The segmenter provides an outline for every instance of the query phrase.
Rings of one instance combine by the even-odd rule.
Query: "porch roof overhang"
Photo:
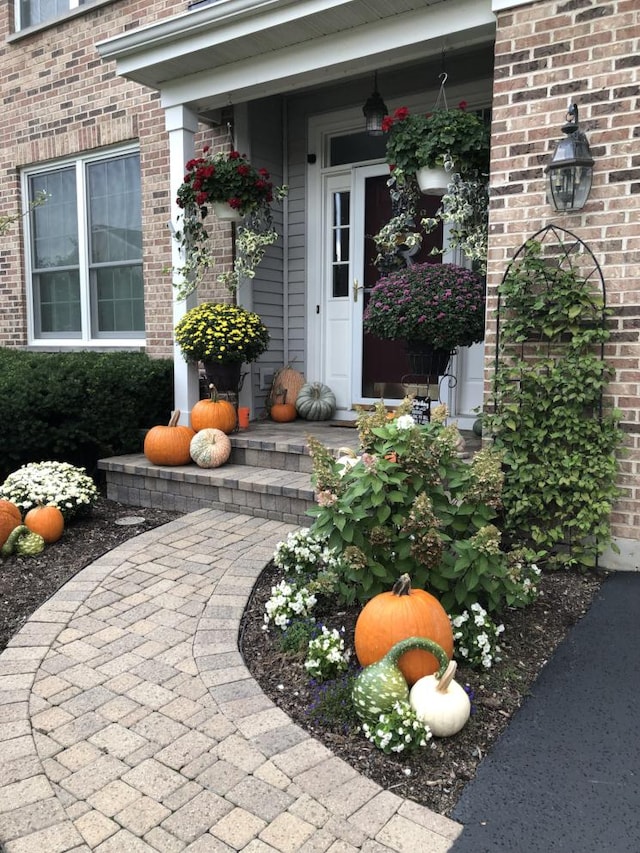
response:
[[[114,60],[119,75],[159,91],[164,108],[185,104],[201,115],[226,105],[330,83],[402,63],[413,62],[493,41],[496,21],[489,0],[311,0],[212,0],[175,16],[123,33],[96,45],[103,60]]]

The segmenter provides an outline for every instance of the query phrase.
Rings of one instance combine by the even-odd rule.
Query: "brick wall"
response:
[[[183,6],[171,0],[122,0],[96,8],[35,33],[6,42],[12,31],[10,16],[13,3],[4,3],[0,12],[0,78],[3,82],[2,93],[3,119],[0,125],[0,148],[3,153],[0,175],[0,215],[16,212],[21,206],[19,173],[22,167],[120,143],[139,142],[141,155],[143,208],[143,254],[145,293],[147,350],[152,357],[172,355],[172,293],[170,282],[171,246],[167,224],[170,216],[168,145],[158,94],[115,75],[115,63],[104,63],[95,49],[95,43],[131,28],[177,13]],[[25,281],[23,258],[22,229],[16,224],[3,239],[0,251],[0,345],[23,346],[27,344]],[[221,266],[230,263],[229,226],[215,232]],[[211,143],[218,132],[204,127],[199,137]]]
[[[608,304],[614,308],[613,337],[605,356],[616,369],[616,379],[611,385],[606,403],[621,409],[627,448],[621,463],[620,485],[624,491],[613,512],[614,535],[622,540],[640,540],[640,119],[640,14],[637,1],[555,0],[528,5],[498,13],[496,32],[489,256],[489,316],[496,305],[495,293],[510,258],[527,237],[552,222],[574,233],[590,247],[603,270]],[[559,215],[546,202],[545,169],[561,132],[569,99],[578,103],[581,127],[587,134],[595,163],[593,184],[589,200],[581,212]],[[487,367],[491,368],[495,344],[495,330],[490,328],[487,337]]]

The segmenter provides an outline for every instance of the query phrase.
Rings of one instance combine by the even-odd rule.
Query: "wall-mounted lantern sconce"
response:
[[[546,170],[549,176],[549,192],[555,209],[559,211],[576,211],[582,209],[587,200],[591,187],[594,161],[590,151],[586,135],[579,129],[578,118],[578,108],[576,104],[570,104],[567,114],[567,122],[561,129],[567,136],[558,142],[551,161]]]
[[[366,132],[371,136],[381,136],[383,133],[382,126],[382,122],[384,118],[388,113],[387,107],[382,99],[377,89],[377,72],[374,73],[374,90],[363,107],[363,113],[365,117],[365,124]]]

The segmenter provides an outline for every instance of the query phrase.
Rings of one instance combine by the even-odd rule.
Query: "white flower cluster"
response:
[[[316,597],[305,588],[298,588],[282,580],[280,583],[273,587],[271,596],[265,605],[264,623],[263,628],[266,630],[271,622],[283,630],[289,625],[293,617],[307,616],[316,603]]]
[[[272,558],[276,566],[299,575],[316,575],[319,569],[334,569],[338,567],[339,560],[337,551],[326,546],[326,538],[315,535],[307,528],[302,528],[289,534],[286,540],[279,542]]]
[[[29,463],[8,476],[0,488],[0,498],[8,500],[16,504],[23,513],[37,504],[54,505],[60,509],[66,519],[70,518],[82,509],[91,507],[98,499],[98,491],[94,482],[85,470],[63,462],[50,461],[39,463]]]
[[[529,563],[521,561],[517,561],[509,568],[509,577],[520,586],[519,602],[526,604],[532,603],[538,597],[539,591],[538,584],[542,573],[538,566],[534,563]]]
[[[461,614],[452,617],[453,634],[456,645],[457,654],[473,666],[480,666],[485,669],[490,669],[493,664],[500,661],[500,648],[496,641],[504,631],[504,624],[496,625],[479,603],[474,603],[471,607],[471,614],[466,610]]]
[[[340,632],[336,628],[329,630],[326,626],[322,626],[321,634],[309,641],[307,657],[304,666],[312,677],[320,681],[335,677],[341,672],[345,671],[348,666],[349,654],[345,650],[343,634],[344,628]]]
[[[413,417],[409,414],[405,414],[398,417],[394,422],[398,430],[406,430],[410,429],[414,427],[416,422]]]
[[[432,736],[430,728],[418,720],[408,701],[399,701],[394,704],[392,711],[380,714],[376,722],[372,723],[363,722],[362,730],[366,738],[385,753],[400,753],[404,751],[412,751],[425,746]]]

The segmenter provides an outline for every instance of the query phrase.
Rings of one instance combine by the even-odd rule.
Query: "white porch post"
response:
[[[194,157],[194,136],[198,126],[197,115],[183,105],[167,108],[165,115],[165,123],[169,138],[170,165],[171,219],[172,230],[178,230],[178,216],[180,210],[175,201],[178,190],[183,180],[186,162]],[[199,398],[199,386],[197,365],[187,363],[174,339],[174,407],[181,411],[180,423],[188,425],[190,411]],[[182,301],[177,300],[174,289],[173,308],[173,326],[183,317],[187,310],[196,305],[197,301],[195,294]],[[180,266],[183,260],[182,253],[177,242],[172,239],[172,262],[174,269]],[[178,282],[179,276],[174,273],[174,283]]]

